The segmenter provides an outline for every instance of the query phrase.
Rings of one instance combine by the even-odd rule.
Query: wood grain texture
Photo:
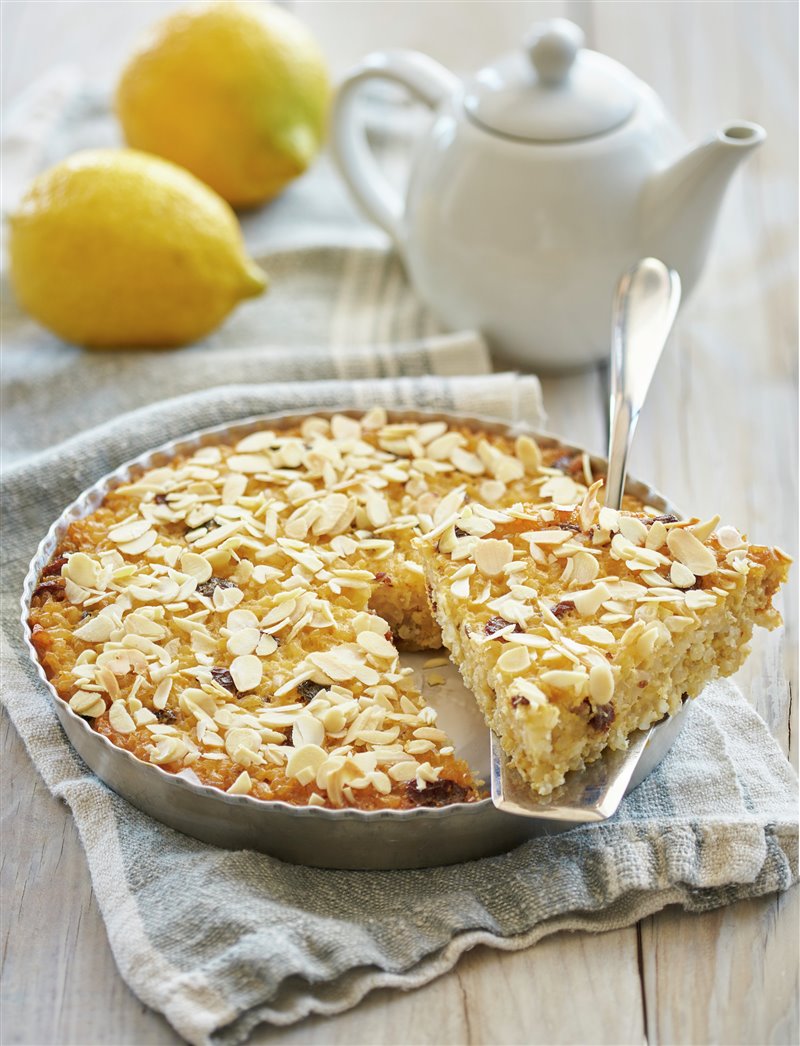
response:
[[[631,467],[694,513],[723,515],[757,539],[779,543],[796,554],[797,486],[797,5],[793,2],[569,2],[361,4],[357,19],[333,16],[336,5],[301,0],[295,5],[324,38],[337,71],[370,46],[419,46],[465,68],[516,41],[523,27],[536,18],[564,12],[582,24],[592,45],[617,57],[654,86],[692,139],[734,116],[764,123],[770,139],[738,173],[728,194],[706,273],[679,321],[641,421]],[[794,1043],[798,1041],[798,890],[787,895],[743,903],[701,916],[668,909],[632,928],[602,935],[558,935],[521,954],[475,948],[452,972],[414,993],[378,991],[353,1010],[334,1019],[311,1018],[289,1029],[259,1028],[251,1042],[292,1044],[715,1043]],[[9,1044],[155,1044],[180,1042],[163,1018],[142,1006],[121,980],[114,965],[75,829],[66,807],[49,795],[5,717],[1,740],[4,759],[2,877],[3,1007],[1,1040]],[[3,33],[3,94],[6,101],[52,64],[77,61],[93,79],[111,80],[133,33],[176,3],[7,3],[0,5]],[[797,569],[785,601],[786,633],[759,637],[739,682],[786,752],[797,761],[797,587]],[[602,452],[606,431],[603,371],[543,382],[551,428]]]

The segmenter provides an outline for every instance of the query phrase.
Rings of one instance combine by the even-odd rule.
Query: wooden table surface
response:
[[[583,24],[591,45],[614,55],[653,85],[693,139],[733,117],[764,123],[770,138],[736,177],[721,213],[719,231],[704,278],[681,317],[642,417],[631,468],[702,517],[717,512],[756,539],[780,544],[796,555],[797,513],[797,5],[793,2],[554,2],[540,3],[440,2],[358,5],[358,18],[343,17],[338,2],[294,4],[322,37],[337,72],[363,51],[388,44],[422,47],[463,68],[514,44],[523,28],[539,16],[564,13]],[[669,909],[626,929],[601,935],[561,934],[523,952],[508,954],[477,947],[449,974],[411,994],[379,991],[344,1016],[309,1019],[289,1029],[261,1028],[253,1043],[796,1043],[798,1039],[798,889],[698,916]],[[70,812],[48,794],[6,719],[2,741],[6,773],[3,830],[3,1043],[139,1044],[180,1042],[162,1017],[144,1008],[117,975]],[[53,63],[76,59],[92,75],[110,77],[129,44],[129,33],[175,3],[5,3],[3,9],[4,102]],[[786,633],[760,637],[739,682],[796,766],[797,729],[792,710],[797,645],[797,570],[785,599]],[[605,379],[601,370],[543,383],[552,428],[601,452],[605,441]],[[763,679],[784,679],[778,701],[765,708]]]

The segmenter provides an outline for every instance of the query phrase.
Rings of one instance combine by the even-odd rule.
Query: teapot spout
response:
[[[696,282],[706,256],[722,200],[729,180],[740,162],[766,139],[766,131],[756,123],[738,122],[726,125],[718,130],[710,140],[694,148],[669,166],[656,172],[647,184],[643,197],[643,242],[648,252],[662,259],[679,272],[684,287],[688,289]]]

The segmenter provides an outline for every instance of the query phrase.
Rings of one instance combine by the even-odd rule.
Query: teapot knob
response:
[[[541,83],[551,86],[559,85],[566,80],[578,52],[584,46],[585,36],[579,26],[567,19],[557,18],[536,24],[526,40],[526,49]]]

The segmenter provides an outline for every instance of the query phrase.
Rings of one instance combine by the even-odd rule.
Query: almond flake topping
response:
[[[479,457],[473,453],[460,447],[455,447],[450,454],[450,459],[453,465],[460,471],[468,475],[477,476],[483,474],[485,470],[484,466]]]
[[[295,719],[292,729],[292,744],[297,749],[310,745],[317,746],[322,746],[325,736],[325,727],[321,721],[310,714],[304,713]]]
[[[117,544],[123,544],[134,541],[149,532],[151,528],[149,521],[141,519],[136,519],[129,522],[120,524],[109,529],[108,534],[110,540]]]
[[[720,521],[719,515],[716,515],[707,521],[693,524],[685,528],[701,542],[707,541]]]
[[[673,584],[680,588],[689,588],[696,583],[696,579],[695,574],[686,566],[682,562],[675,561],[671,564],[670,573],[670,579]]]
[[[577,611],[583,616],[593,616],[605,601],[611,598],[611,592],[604,582],[596,583],[593,588],[577,592],[571,592],[568,597],[575,605]]]
[[[227,789],[227,793],[235,795],[244,794],[248,794],[252,788],[252,780],[246,770],[241,772],[231,786]]]
[[[477,542],[473,551],[473,557],[479,571],[486,577],[495,577],[502,573],[504,568],[513,560],[514,548],[510,541],[490,538],[484,538]]]
[[[569,540],[572,536],[572,532],[568,530],[557,529],[530,531],[523,535],[530,541],[532,545],[559,545]]]
[[[192,577],[199,583],[203,583],[211,578],[213,571],[209,559],[194,552],[184,552],[180,559],[181,570],[186,574]]]
[[[248,474],[264,473],[270,471],[272,466],[269,458],[264,455],[254,454],[236,454],[228,457],[226,463],[227,467],[233,471]]]
[[[645,545],[647,549],[657,550],[663,547],[666,543],[668,532],[666,527],[663,522],[659,520],[655,520],[650,526]]]
[[[238,630],[231,635],[227,642],[227,650],[234,655],[254,654],[261,638],[261,634],[259,630],[251,627]]]
[[[383,636],[374,631],[369,630],[361,632],[357,636],[357,644],[372,655],[380,658],[394,660],[397,655],[397,651],[391,642],[390,642]]]
[[[75,552],[68,557],[67,561],[62,568],[62,576],[73,582],[77,585],[89,589],[96,588],[100,571],[100,565],[83,552]]]
[[[745,543],[742,537],[736,528],[728,525],[719,528],[717,532],[717,539],[721,547],[728,551],[744,547]]]
[[[301,801],[324,806],[359,805],[393,791],[402,800],[439,782],[453,750],[408,668],[401,667],[387,621],[367,609],[371,600],[389,607],[418,587],[423,614],[423,570],[406,552],[415,537],[450,558],[438,605],[464,619],[464,644],[486,663],[501,706],[525,729],[551,731],[560,709],[547,701],[552,687],[573,710],[588,696],[598,723],[606,730],[617,671],[632,671],[635,685],[662,644],[685,643],[702,610],[722,602],[754,564],[739,533],[713,520],[688,524],[652,519],[604,508],[587,454],[578,468],[543,467],[541,450],[530,436],[519,436],[511,453],[508,441],[449,429],[446,422],[388,424],[385,410],[378,407],[363,417],[306,418],[296,429],[253,431],[236,444],[204,447],[185,460],[151,470],[118,491],[128,498],[108,533],[113,549],[67,554],[57,584],[77,622],[70,705],[80,716],[107,716],[113,733],[133,736],[147,760],[175,771],[192,765],[202,781],[209,768],[225,772],[230,794],[269,796],[276,767],[279,795],[287,777],[303,789]],[[698,561],[716,573],[717,588],[696,589]],[[439,659],[427,659],[423,682],[440,686]],[[490,616],[502,626],[487,636],[481,623]],[[498,528],[517,519],[524,521],[500,539]],[[610,651],[616,647],[625,660],[612,670]],[[709,539],[720,556],[720,565],[703,543]],[[538,505],[520,503],[530,490]],[[564,452],[547,447],[548,461]]]
[[[541,681],[548,686],[558,690],[572,690],[579,696],[587,686],[589,677],[586,672],[569,670],[549,670],[541,674]]]
[[[118,700],[112,703],[109,710],[109,721],[112,728],[119,733],[126,734],[135,731],[136,725],[134,721],[126,709],[124,701]]]
[[[701,577],[713,573],[717,568],[717,561],[712,551],[702,544],[695,535],[683,528],[672,528],[669,533],[667,539],[668,548],[675,558],[692,572],[695,576]]]
[[[115,628],[115,623],[111,617],[103,614],[99,614],[91,617],[82,625],[74,631],[75,637],[86,642],[95,643],[103,643],[109,640]]]
[[[592,667],[589,674],[589,694],[596,705],[607,705],[612,699],[615,687],[613,674],[610,666],[606,664]]]
[[[634,516],[630,516],[620,515],[619,520],[620,533],[634,545],[641,546],[645,544],[648,536],[648,528],[642,521]]]
[[[69,700],[69,705],[78,715],[95,718],[103,714],[106,709],[106,705],[99,693],[82,690],[78,690]]]
[[[584,638],[591,643],[600,646],[612,646],[616,641],[612,632],[600,626],[590,625],[578,627],[578,633]]]
[[[542,461],[541,451],[535,441],[530,437],[526,435],[522,435],[517,438],[515,445],[515,453],[529,474],[534,475],[539,471]]]
[[[531,663],[528,649],[523,646],[512,646],[511,648],[504,651],[497,660],[497,667],[504,673],[512,674],[525,671],[529,668]]]
[[[260,684],[263,673],[263,667],[259,658],[253,654],[247,654],[236,657],[231,664],[229,671],[237,690],[241,692],[246,692],[254,689]]]

